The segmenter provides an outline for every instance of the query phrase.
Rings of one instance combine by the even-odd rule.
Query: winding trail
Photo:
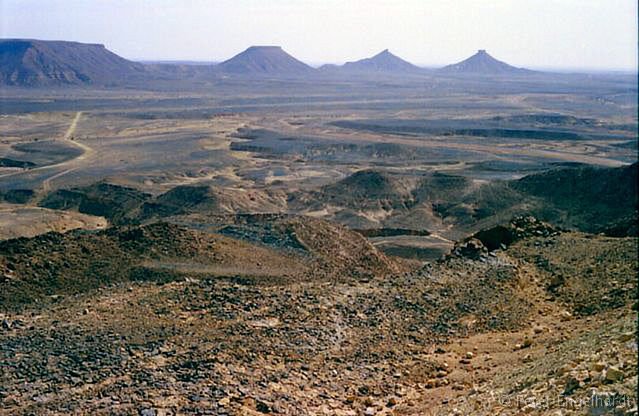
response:
[[[77,127],[79,121],[83,113],[82,111],[78,111],[75,116],[64,135],[61,139],[81,149],[84,152],[76,158],[54,165],[45,167],[60,167],[74,162],[80,160],[85,159],[87,155],[93,152],[93,149],[82,143],[73,140],[73,136]],[[42,181],[42,191],[46,193],[50,191],[51,187],[51,181],[67,174],[77,169],[77,168],[70,168],[57,173]]]
[[[55,179],[56,179],[69,173],[77,169],[78,168],[71,168],[62,171],[51,176],[44,180],[43,179],[42,186],[42,190],[44,193],[48,193],[51,189],[50,183]]]
[[[84,159],[95,151],[92,148],[82,143],[76,141],[72,139],[80,119],[83,113],[82,111],[78,111],[62,138],[60,140],[64,141],[82,150],[82,154],[75,158],[61,162],[49,165],[37,167],[32,169],[18,171],[0,175],[0,178],[10,177],[22,174],[30,174],[40,172],[49,169],[63,167]],[[50,181],[59,177],[78,168],[70,168],[64,171],[56,173],[43,181],[43,190],[46,191],[50,188]]]
[[[82,114],[82,111],[78,111],[75,116],[67,130],[63,137],[63,140],[70,140],[70,139],[73,135],[77,126],[79,120]]]
[[[77,158],[62,163],[69,163],[75,160],[84,159],[88,155],[94,152],[92,148],[80,142],[73,140],[73,136],[77,127],[79,121],[83,113],[82,111],[78,111],[75,116],[69,127],[63,136],[62,140],[66,141],[75,146],[83,150],[83,154],[82,154]]]

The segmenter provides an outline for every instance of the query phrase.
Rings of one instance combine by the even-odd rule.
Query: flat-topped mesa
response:
[[[266,50],[282,50],[282,46],[272,45],[254,45],[247,48],[246,51]]]
[[[223,62],[216,66],[216,70],[224,73],[242,75],[287,75],[306,74],[315,70],[313,68],[298,60],[283,50],[280,46],[268,45],[256,45],[248,48],[244,51],[228,60]]]
[[[146,72],[142,64],[129,61],[111,52],[102,44],[92,44],[64,41],[48,41],[29,39],[0,39],[0,84],[20,86],[67,85],[81,85],[85,84],[102,85],[118,82],[140,76]]]

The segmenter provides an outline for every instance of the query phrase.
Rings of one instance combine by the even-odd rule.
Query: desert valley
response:
[[[338,65],[309,66],[277,46],[252,46],[221,64],[131,62],[96,44],[3,38],[0,49],[0,414],[233,415],[637,415],[637,73],[556,73],[513,67],[482,50],[462,61],[438,68],[421,68],[385,50],[371,57]]]

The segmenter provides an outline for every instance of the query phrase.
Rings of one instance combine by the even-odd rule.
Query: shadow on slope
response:
[[[457,237],[506,222],[517,215],[531,215],[560,227],[596,233],[603,232],[612,236],[637,235],[637,163],[615,169],[580,165],[533,174],[517,180],[491,182],[479,185],[465,177],[439,173],[414,175],[375,170],[359,171],[344,179],[312,191],[294,193],[289,196],[289,209],[298,212],[317,213],[355,229],[370,230],[388,228],[412,230],[425,230],[446,229],[449,234]]]
[[[197,231],[192,218],[182,218],[182,223],[188,223],[190,229],[183,226],[161,222],[143,226],[116,227],[97,232],[75,231],[63,234],[53,232],[32,238],[22,238],[0,242],[0,307],[4,309],[18,308],[34,302],[47,303],[53,296],[77,294],[115,283],[140,280],[164,282],[182,279],[188,276],[203,276],[236,277],[257,283],[277,283],[292,281],[329,279],[333,280],[366,279],[398,272],[400,268],[376,249],[361,235],[338,225],[310,218],[269,215],[217,217],[217,227],[210,226],[216,222],[204,220],[207,230]]]
[[[459,222],[469,229],[474,230],[485,228],[507,221],[514,215],[531,215],[557,226],[594,233],[607,232],[613,235],[637,235],[637,225],[636,221],[638,201],[637,182],[638,163],[628,166],[616,168],[603,168],[587,166],[553,170],[542,173],[530,175],[515,181],[489,183],[469,194],[459,202],[439,211],[442,216],[455,216]],[[460,211],[466,215],[458,215]]]

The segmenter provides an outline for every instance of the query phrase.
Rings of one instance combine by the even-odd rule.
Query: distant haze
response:
[[[105,44],[109,49],[128,59],[139,60],[186,60],[223,61],[252,45],[279,45],[298,59],[310,64],[339,63],[369,57],[387,48],[396,55],[418,65],[441,66],[463,60],[482,48],[497,58],[513,65],[532,68],[637,70],[637,0],[382,0],[37,0],[0,0],[0,37],[70,40]]]

